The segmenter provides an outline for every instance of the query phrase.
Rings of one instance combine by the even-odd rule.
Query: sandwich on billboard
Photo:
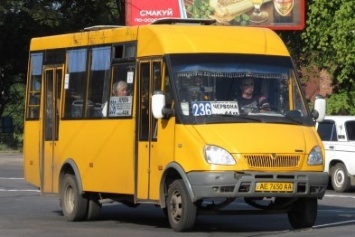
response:
[[[215,19],[218,25],[225,25],[260,26],[270,28],[274,30],[302,30],[305,25],[305,0],[130,0],[126,2],[126,25],[138,25],[149,24],[157,19],[166,18],[184,18],[207,19]]]

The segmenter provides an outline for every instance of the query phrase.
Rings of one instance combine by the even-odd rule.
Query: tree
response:
[[[355,23],[354,13],[355,11],[355,5],[353,1],[343,0],[334,1],[322,0],[313,0],[309,2],[308,18],[306,30],[302,36],[305,43],[303,49],[309,64],[314,65],[327,70],[331,74],[334,88],[333,93],[328,99],[327,113],[334,114],[355,114]]]
[[[0,117],[5,116],[10,116],[15,117],[16,127],[19,131],[23,126],[23,115],[18,112],[23,113],[24,95],[23,85],[25,86],[30,38],[77,31],[89,26],[105,24],[106,25],[124,25],[124,0],[110,0],[106,1],[90,0],[2,0],[0,6],[0,111]]]
[[[17,90],[11,90],[12,86],[20,83],[24,84],[26,75],[29,45],[31,38],[46,35],[65,33],[81,30],[86,27],[94,25],[107,24],[113,25],[124,24],[124,13],[124,0],[101,1],[93,0],[63,0],[59,1],[51,0],[44,0],[40,1],[34,0],[4,0],[0,7],[0,80],[0,118],[3,114],[6,106],[15,98],[19,96],[15,94]]]
[[[21,93],[14,89],[19,84],[23,84],[27,66],[26,68],[27,63],[26,59],[28,54],[27,49],[28,42],[26,36],[26,32],[21,21],[27,21],[18,13],[18,4],[11,4],[11,1],[5,1],[0,10],[0,24],[1,28],[0,37],[0,110],[0,117],[2,116],[5,110],[6,106],[15,101],[23,100],[23,91]]]

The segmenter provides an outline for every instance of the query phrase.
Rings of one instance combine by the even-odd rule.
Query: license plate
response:
[[[262,192],[262,191],[271,192],[292,192],[293,190],[293,183],[279,182],[281,183],[275,182],[260,182],[256,183],[255,191]]]

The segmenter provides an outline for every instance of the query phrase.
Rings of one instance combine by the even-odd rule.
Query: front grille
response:
[[[252,154],[254,155],[243,155],[246,160],[249,166],[253,168],[279,168],[296,167],[299,165],[300,159],[300,155],[286,155],[280,154],[282,155],[275,154],[277,155],[269,154],[258,155]]]

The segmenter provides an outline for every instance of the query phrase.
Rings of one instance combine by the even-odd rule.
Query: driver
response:
[[[268,111],[270,110],[270,106],[268,101],[266,97],[262,95],[254,95],[254,82],[252,78],[244,78],[241,85],[241,94],[237,99],[239,107],[242,113],[257,112],[261,112]]]

